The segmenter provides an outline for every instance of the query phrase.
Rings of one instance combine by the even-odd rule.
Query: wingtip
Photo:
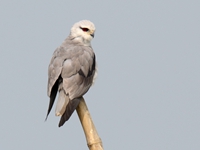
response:
[[[47,121],[47,115],[45,119],[44,121]]]
[[[65,120],[61,117],[60,121],[58,125],[58,127],[59,127],[63,126],[66,121],[69,121],[67,120],[69,119]]]
[[[62,122],[64,121],[60,121],[58,125],[58,127],[59,127],[63,126],[66,121]]]
[[[45,120],[46,121],[47,121],[48,115],[47,113]]]

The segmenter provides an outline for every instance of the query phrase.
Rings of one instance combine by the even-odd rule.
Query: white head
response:
[[[88,20],[82,20],[82,21],[75,23],[71,29],[71,33],[70,34],[74,39],[75,40],[79,41],[85,45],[90,46],[90,43],[94,36],[95,31],[95,27],[93,23]]]

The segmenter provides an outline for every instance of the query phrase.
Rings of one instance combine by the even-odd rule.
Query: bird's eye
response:
[[[85,32],[86,32],[90,29],[86,28],[83,28],[79,27]]]

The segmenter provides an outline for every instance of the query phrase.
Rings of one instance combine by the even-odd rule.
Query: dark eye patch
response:
[[[90,30],[87,28],[81,28],[81,27],[79,28],[83,30],[82,31],[86,32]]]

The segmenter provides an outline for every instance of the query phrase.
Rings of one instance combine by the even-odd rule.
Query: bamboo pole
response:
[[[84,98],[82,97],[78,106],[76,109],[78,115],[84,131],[87,142],[87,143],[89,150],[103,150],[102,142],[98,134],[91,117],[89,111],[85,102]]]

